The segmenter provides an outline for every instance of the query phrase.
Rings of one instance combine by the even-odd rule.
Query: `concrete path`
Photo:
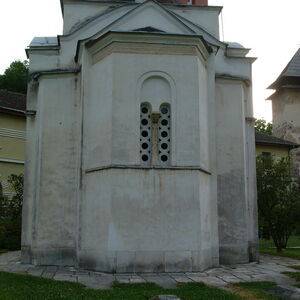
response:
[[[77,282],[81,283],[90,288],[95,289],[107,289],[111,287],[112,282],[116,280],[125,283],[131,283],[152,282],[166,288],[171,288],[175,287],[177,283],[186,282],[202,282],[208,285],[223,288],[228,284],[239,282],[264,281],[273,281],[280,285],[292,285],[296,283],[294,280],[280,273],[285,271],[292,272],[297,272],[288,266],[300,266],[300,260],[296,260],[287,258],[262,255],[259,264],[255,263],[237,265],[233,266],[222,266],[202,272],[172,273],[149,273],[127,274],[109,274],[98,272],[77,269],[73,267],[37,266],[20,264],[20,252],[16,251],[0,255],[0,271],[22,274],[27,274],[56,280]]]

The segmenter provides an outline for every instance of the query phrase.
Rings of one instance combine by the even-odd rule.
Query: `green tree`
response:
[[[273,156],[268,157],[258,156],[257,159],[257,183],[258,203],[259,219],[261,223],[267,230],[273,240],[278,252],[281,252],[286,246],[289,238],[293,232],[295,230],[300,219],[300,192],[299,185],[293,182],[290,172],[290,157],[286,157],[278,159]]]
[[[22,220],[21,219],[22,210],[23,196],[24,178],[24,174],[17,175],[13,174],[8,177],[8,182],[12,188],[14,192],[14,195],[11,200],[10,209],[10,215],[12,219]]]
[[[0,89],[4,89],[9,91],[21,93],[25,94],[27,91],[27,83],[28,79],[29,67],[28,61],[22,61],[18,60],[13,62],[12,62],[10,66],[5,71],[3,75],[0,75]]]
[[[0,183],[0,219],[5,217],[5,205],[7,200],[3,193],[3,189],[1,181]]]
[[[258,132],[266,134],[272,135],[272,123],[265,121],[267,120],[261,119],[256,119],[255,122],[255,130]]]
[[[23,196],[23,183],[24,175],[15,175],[13,174],[8,177],[8,182],[14,191],[14,195],[11,199],[5,196],[4,197],[1,182],[0,185],[0,249],[13,250],[19,250],[21,246],[21,219]]]

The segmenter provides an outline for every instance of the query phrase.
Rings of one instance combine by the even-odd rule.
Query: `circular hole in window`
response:
[[[147,143],[143,143],[142,146],[143,149],[147,149],[148,148],[148,144]]]
[[[168,158],[166,155],[162,155],[161,158],[162,161],[165,162],[169,159]]]
[[[141,123],[143,124],[141,125],[145,125],[144,126],[148,124],[148,120],[146,119],[142,119]]]
[[[164,143],[161,145],[161,148],[165,150],[166,149],[168,148],[168,144]]]
[[[163,126],[167,126],[168,124],[168,120],[164,119],[161,121],[161,123]]]
[[[148,136],[148,132],[146,131],[142,131],[142,133],[141,133],[143,137],[147,137]]]
[[[166,107],[165,107],[161,108],[162,115],[163,114],[167,114],[168,112],[168,108]]]
[[[142,155],[142,160],[144,161],[148,161],[148,155]]]
[[[148,112],[148,108],[146,107],[142,107],[141,111],[142,111],[143,114],[147,114]]]
[[[168,136],[168,133],[165,131],[164,130],[161,134],[161,136],[165,138],[166,137]]]

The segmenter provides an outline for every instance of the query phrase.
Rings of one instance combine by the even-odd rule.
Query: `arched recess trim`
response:
[[[162,101],[158,107],[154,107],[152,102],[151,104],[153,111],[154,112],[158,112],[159,110],[160,105],[164,103],[168,103],[175,107],[176,103],[176,86],[175,81],[168,73],[161,71],[149,71],[140,76],[137,83],[137,99],[139,99],[139,103],[146,102],[151,102],[151,99],[143,99],[142,90],[143,84],[148,80],[152,78],[160,78],[166,81],[168,84],[170,88],[170,99],[162,100]]]
[[[146,161],[146,155],[143,146],[149,148],[144,141],[144,137],[141,135],[140,141],[143,141],[140,151],[141,155],[141,165],[151,165],[168,166],[172,165],[171,158],[174,162],[174,148],[171,144],[175,143],[176,131],[174,126],[176,117],[176,94],[175,89],[176,87],[174,79],[165,72],[153,71],[144,74],[139,78],[137,88],[137,97],[140,108],[149,111],[145,106],[151,107],[151,116],[143,114],[141,110],[141,133],[145,133],[145,127],[142,123],[147,121],[147,124],[151,124],[151,140],[149,139],[151,150],[149,152],[150,157]],[[151,119],[146,120],[146,116]]]

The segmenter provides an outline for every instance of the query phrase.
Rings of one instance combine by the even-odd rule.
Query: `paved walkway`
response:
[[[20,252],[16,251],[0,255],[0,271],[4,271],[21,274],[28,274],[45,278],[50,278],[56,280],[79,282],[92,289],[107,289],[111,287],[112,282],[116,280],[120,282],[128,283],[152,282],[167,288],[171,288],[175,287],[177,283],[186,282],[202,282],[208,285],[223,288],[230,283],[256,281],[272,281],[282,285],[291,285],[296,283],[294,280],[280,273],[285,271],[292,272],[297,271],[288,267],[291,266],[300,266],[300,260],[296,260],[287,258],[262,255],[259,264],[255,263],[237,265],[233,266],[222,266],[202,272],[186,273],[149,273],[127,274],[109,274],[84,270],[76,269],[74,267],[38,266],[20,264]]]

